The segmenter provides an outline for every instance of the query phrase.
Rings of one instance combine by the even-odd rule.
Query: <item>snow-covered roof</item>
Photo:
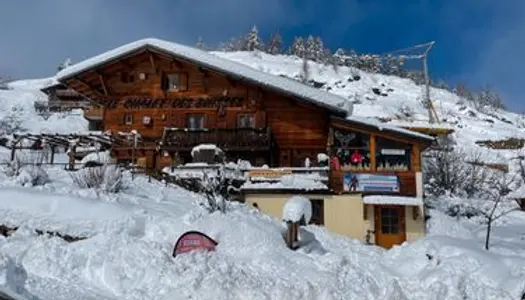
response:
[[[378,120],[374,118],[368,118],[353,116],[347,116],[346,119],[348,121],[366,125],[377,128],[379,130],[383,131],[383,130],[387,131],[396,132],[401,134],[410,136],[431,141],[434,140],[434,137],[424,134],[413,131],[399,127],[383,123]]]
[[[62,70],[56,76],[57,80],[62,82],[78,74],[109,62],[144,48],[149,48],[170,54],[181,59],[186,60],[223,73],[229,74],[236,77],[241,80],[245,80],[263,86],[294,96],[331,110],[337,112],[342,115],[346,115],[347,111],[339,107],[346,99],[331,93],[326,92],[304,84],[292,79],[285,78],[260,71],[239,63],[232,61],[193,47],[154,38],[146,38],[119,47],[80,62]]]
[[[362,200],[364,204],[383,205],[396,205],[415,206],[419,206],[423,205],[423,199],[415,197],[393,196],[374,195],[372,196],[364,196]]]
[[[299,222],[304,216],[304,220],[307,225],[310,221],[312,214],[312,208],[310,200],[302,196],[293,196],[286,202],[283,208],[283,214],[282,218],[284,221]]]
[[[328,187],[323,183],[317,180],[312,179],[301,175],[302,174],[293,174],[291,175],[285,175],[281,177],[279,181],[269,182],[255,182],[247,181],[241,186],[241,190],[259,190],[263,189],[268,190],[294,190],[315,191],[328,190]]]

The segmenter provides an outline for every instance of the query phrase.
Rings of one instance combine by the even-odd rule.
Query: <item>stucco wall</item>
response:
[[[374,205],[368,205],[366,212],[367,216],[365,221],[364,214],[364,205],[359,194],[350,195],[301,195],[311,199],[324,199],[324,226],[333,232],[366,242],[367,230],[375,231],[374,212]],[[293,194],[249,194],[245,196],[246,205],[251,206],[256,202],[261,212],[275,217],[281,220],[283,206]],[[423,207],[418,207],[420,213],[417,220],[413,220],[413,210],[411,206],[405,207],[405,215],[406,237],[407,241],[414,241],[425,234],[425,229]],[[375,243],[375,235],[371,232],[370,237],[370,243]]]
[[[310,199],[324,199],[324,226],[328,229],[336,233],[355,238],[364,241],[365,235],[369,225],[369,221],[365,221],[363,217],[363,206],[360,195],[301,195]],[[281,194],[277,195],[271,194],[250,194],[245,197],[246,204],[252,207],[255,202],[262,212],[275,217],[281,220],[283,206],[293,194]]]
[[[421,237],[425,235],[424,210],[424,206],[418,206],[417,209],[419,211],[417,220],[414,220],[413,215],[413,207],[408,205],[405,209],[405,216],[406,220],[405,224],[406,228],[406,240],[409,242],[414,241]]]

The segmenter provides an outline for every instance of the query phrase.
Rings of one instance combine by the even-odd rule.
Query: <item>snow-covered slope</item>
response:
[[[330,66],[309,62],[309,79],[322,89],[338,95],[350,100],[354,103],[353,115],[359,117],[370,117],[391,120],[387,124],[400,125],[410,125],[416,127],[421,125],[428,126],[428,113],[422,103],[423,87],[416,85],[413,81],[393,76],[387,76],[379,74],[372,74],[346,67],[338,67],[336,71]],[[485,140],[501,140],[513,137],[518,138],[525,138],[525,116],[502,110],[496,110],[487,108],[485,112],[481,112],[465,100],[446,90],[431,88],[431,98],[439,116],[444,122],[443,126],[452,127],[455,131],[454,135],[459,144],[457,145],[473,155],[479,153],[486,162],[497,163],[508,162],[508,157],[516,154],[512,151],[497,151],[477,146],[474,142]],[[264,72],[298,79],[302,75],[303,61],[297,57],[281,55],[269,55],[264,53],[250,52],[213,52],[218,56],[242,63]],[[361,77],[356,80],[355,75]]]
[[[9,84],[10,90],[0,90],[0,123],[10,127],[16,124],[20,131],[58,133],[87,131],[87,122],[83,117],[81,111],[74,111],[67,113],[62,113],[52,114],[47,118],[37,114],[34,107],[34,103],[38,101],[47,101],[47,96],[39,90],[41,88],[55,81],[55,78],[37,79],[16,81]],[[4,135],[4,128],[0,128],[0,133]]]
[[[288,250],[284,241],[285,224],[242,204],[230,204],[226,213],[210,213],[197,204],[204,199],[177,187],[168,187],[138,175],[132,182],[128,173],[124,178],[128,189],[117,195],[97,194],[94,190],[76,188],[65,170],[48,168],[52,182],[40,187],[21,187],[17,179],[0,174],[0,219],[9,226],[21,226],[13,237],[0,238],[0,276],[0,291],[16,291],[42,300],[113,299],[288,299],[418,299],[518,299],[525,288],[525,256],[521,250],[525,244],[518,236],[511,238],[503,232],[510,223],[517,228],[525,225],[525,217],[518,215],[507,218],[507,224],[496,226],[492,252],[485,252],[474,228],[439,215],[432,219],[431,235],[416,242],[387,251],[327,232],[321,227],[311,225],[301,231],[300,236],[311,243],[296,251]],[[218,242],[216,252],[183,254],[175,258],[170,256],[178,236],[189,230],[200,230]],[[69,244],[58,237],[35,236],[34,228],[88,237],[88,239]],[[456,236],[442,236],[451,232],[460,233]]]

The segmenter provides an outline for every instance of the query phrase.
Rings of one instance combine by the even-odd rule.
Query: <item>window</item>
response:
[[[253,114],[238,114],[237,117],[237,128],[255,128],[255,115]]]
[[[376,138],[376,153],[377,171],[406,171],[410,170],[411,164],[411,145],[395,141],[388,140],[383,138]]]
[[[162,84],[162,89],[166,91],[186,91],[187,89],[187,74],[179,73],[175,73],[173,74],[168,74],[164,76],[163,75]]]
[[[205,116],[202,114],[190,114],[192,115],[187,115],[186,122],[186,127],[190,129],[204,129],[205,127]]]
[[[311,199],[310,202],[311,202],[312,210],[312,216],[309,224],[324,225],[324,200],[322,199]]]
[[[334,153],[337,157],[342,168],[347,170],[358,171],[370,170],[370,150],[369,146],[370,136],[367,134],[356,132],[334,130]]]
[[[134,80],[134,76],[131,74],[127,72],[122,72],[121,75],[121,81],[124,83],[132,83]]]
[[[124,123],[127,125],[129,125],[133,124],[133,115],[131,114],[126,114],[124,117]]]
[[[382,207],[381,210],[381,233],[386,234],[399,234],[400,230],[400,216],[398,208]]]

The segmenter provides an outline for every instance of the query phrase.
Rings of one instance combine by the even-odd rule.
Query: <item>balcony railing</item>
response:
[[[88,119],[89,120],[102,120],[103,118],[103,108],[99,107],[91,107],[84,111],[84,118]]]
[[[255,128],[237,129],[211,129],[193,130],[185,128],[178,129],[166,129],[164,135],[162,142],[162,148],[169,150],[173,149],[179,151],[191,150],[195,146],[201,144],[214,144],[225,151],[255,151],[259,150],[263,151],[271,148],[272,141],[270,128],[254,129]]]

